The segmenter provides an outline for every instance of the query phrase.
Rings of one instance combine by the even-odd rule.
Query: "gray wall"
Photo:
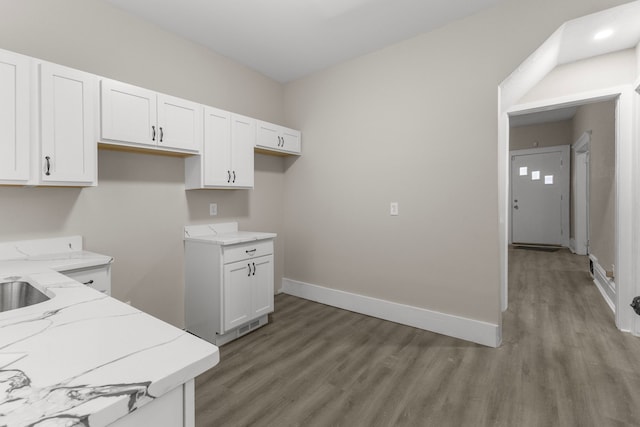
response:
[[[509,137],[509,146],[510,150],[528,149],[546,147],[571,144],[573,141],[573,121],[570,119],[555,122],[515,127],[510,128]]]
[[[255,190],[206,190],[185,192],[183,160],[179,158],[100,150],[99,155],[99,187],[85,189],[0,187],[0,241],[77,234],[84,235],[87,249],[114,256],[112,295],[177,326],[183,326],[183,264],[182,231],[184,225],[238,219],[242,228],[282,233],[284,172],[282,158],[256,155]],[[193,43],[184,40],[126,14],[99,0],[0,0],[0,48],[10,50],[254,117],[278,123],[283,120],[283,90],[282,85]],[[281,236],[276,242],[276,281],[280,282],[284,265],[283,246],[284,240]],[[214,218],[208,216],[209,202],[217,202],[220,215]]]
[[[286,121],[304,132],[304,157],[288,164],[285,188],[285,276],[291,279],[494,323],[500,322],[497,132],[497,86],[564,21],[623,3],[619,1],[546,0],[535,2],[516,0],[501,2],[492,9],[288,84],[285,88]],[[390,201],[399,201],[400,216],[389,217]]]
[[[615,101],[610,101],[581,106],[574,117],[573,130],[574,140],[578,139],[585,131],[591,130],[589,185],[589,229],[590,251],[598,260],[599,264],[607,271],[613,271],[615,262],[615,243],[616,239],[615,230],[615,135]]]

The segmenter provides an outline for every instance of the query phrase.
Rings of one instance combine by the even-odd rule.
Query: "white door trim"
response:
[[[554,146],[514,150],[510,150],[509,155],[510,160],[514,156],[532,154],[553,153],[562,152],[563,162],[565,163],[562,169],[562,175],[561,179],[563,200],[561,209],[562,213],[561,226],[563,231],[562,240],[562,246],[569,247],[570,207],[570,145],[563,145],[561,146]],[[509,235],[509,242],[513,243],[513,228],[510,226],[508,231]],[[509,208],[509,224],[513,224],[512,219],[513,209]],[[514,198],[510,184],[509,189],[510,194],[509,199],[511,202]],[[509,175],[510,177],[512,172],[510,169]],[[510,165],[511,168],[511,160]]]
[[[589,158],[591,135],[591,131],[589,130],[584,132],[572,146],[572,170],[573,184],[572,191],[574,195],[573,198],[576,202],[573,211],[572,222],[574,225],[574,237],[571,241],[571,247],[572,252],[582,255],[588,255],[589,227],[589,202],[590,198],[589,191]],[[581,169],[578,167],[579,163],[584,158],[585,167]],[[579,193],[584,193],[584,200],[578,200]]]
[[[509,115],[518,115],[606,100],[617,99],[616,112],[616,260],[616,282],[618,289],[616,296],[616,325],[620,330],[639,332],[635,324],[640,324],[634,320],[635,314],[629,304],[635,292],[638,275],[634,266],[636,261],[640,260],[639,248],[633,243],[639,229],[634,218],[634,210],[640,208],[640,198],[636,193],[636,182],[638,181],[640,161],[634,148],[634,101],[633,96],[635,87],[631,85],[622,85],[524,104],[510,106],[499,103],[498,129],[500,212],[504,219],[500,225],[501,306],[504,311],[508,306],[508,229],[509,194],[508,190],[509,140]],[[499,89],[499,97],[509,98]]]

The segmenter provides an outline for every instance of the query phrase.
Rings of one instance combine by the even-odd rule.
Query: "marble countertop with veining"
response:
[[[29,282],[49,297],[48,301],[0,313],[0,426],[63,426],[72,425],[105,426],[188,381],[218,363],[219,355],[217,347],[117,300],[79,283],[55,271],[99,265],[88,261],[94,254],[78,251],[58,256],[43,255],[41,259],[0,261],[0,282],[23,280]],[[73,260],[73,267],[69,268],[69,260]]]
[[[237,231],[236,232],[220,233],[221,234],[189,237],[185,237],[185,240],[195,241],[199,241],[223,246],[258,241],[258,240],[271,239],[275,238],[278,235],[274,233]]]

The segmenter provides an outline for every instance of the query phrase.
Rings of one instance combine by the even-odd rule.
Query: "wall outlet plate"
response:
[[[217,216],[218,211],[217,204],[218,203],[210,203],[209,210],[210,217],[211,216]]]
[[[398,202],[391,202],[390,205],[390,214],[391,216],[395,216],[399,215],[399,207]]]

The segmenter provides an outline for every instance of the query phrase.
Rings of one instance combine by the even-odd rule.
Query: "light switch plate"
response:
[[[390,214],[391,216],[395,216],[399,215],[399,207],[398,202],[391,202],[390,205]]]
[[[217,216],[218,211],[217,208],[217,203],[210,203],[210,211],[209,209],[210,216]]]

